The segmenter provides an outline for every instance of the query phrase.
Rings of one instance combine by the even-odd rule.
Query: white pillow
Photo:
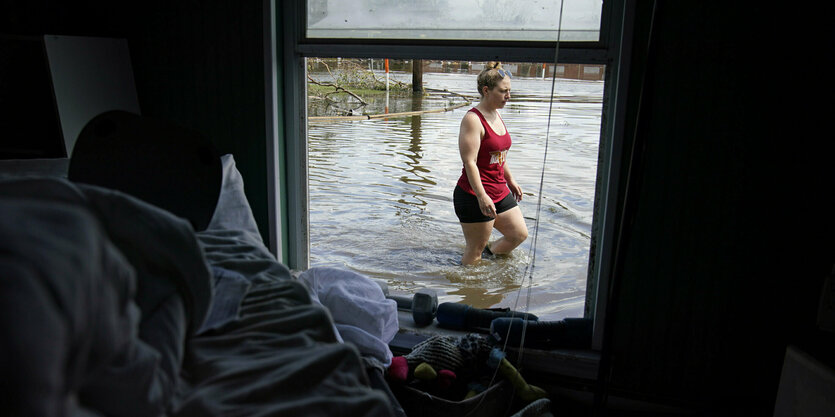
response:
[[[244,191],[243,179],[237,168],[232,154],[221,155],[222,169],[222,183],[218,202],[207,230],[230,230],[243,232],[258,243],[264,244]]]

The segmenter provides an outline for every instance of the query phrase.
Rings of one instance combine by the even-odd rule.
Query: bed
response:
[[[24,165],[12,165],[0,179],[0,369],[0,408],[12,415],[55,416],[220,416],[350,416],[403,415],[382,377],[386,359],[344,341],[330,312],[303,281],[275,259],[261,240],[233,156],[216,154],[206,139],[188,129],[122,112],[110,112],[95,118],[81,133],[70,161],[42,161],[56,169],[24,169]],[[376,336],[392,321],[365,330]]]

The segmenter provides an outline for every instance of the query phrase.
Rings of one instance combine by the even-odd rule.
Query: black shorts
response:
[[[460,186],[456,185],[453,195],[453,199],[455,212],[461,223],[474,223],[492,221],[494,218],[486,216],[481,212],[478,200],[475,196],[463,190]],[[517,203],[511,192],[501,200],[494,204],[496,209],[496,214],[501,213],[516,207]]]

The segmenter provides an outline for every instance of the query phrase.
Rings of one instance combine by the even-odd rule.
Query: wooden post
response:
[[[423,68],[423,64],[421,59],[414,59],[412,64],[413,68],[412,80],[413,92],[422,92],[423,90],[422,84]]]

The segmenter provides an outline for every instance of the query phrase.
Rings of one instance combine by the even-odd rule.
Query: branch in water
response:
[[[348,94],[358,100],[363,106],[368,104],[362,98],[353,92],[343,87],[333,83],[316,81],[308,73],[307,77],[310,82],[314,84],[322,86],[331,87],[335,89],[335,92],[327,93],[326,96],[332,94],[340,92],[344,92]]]

